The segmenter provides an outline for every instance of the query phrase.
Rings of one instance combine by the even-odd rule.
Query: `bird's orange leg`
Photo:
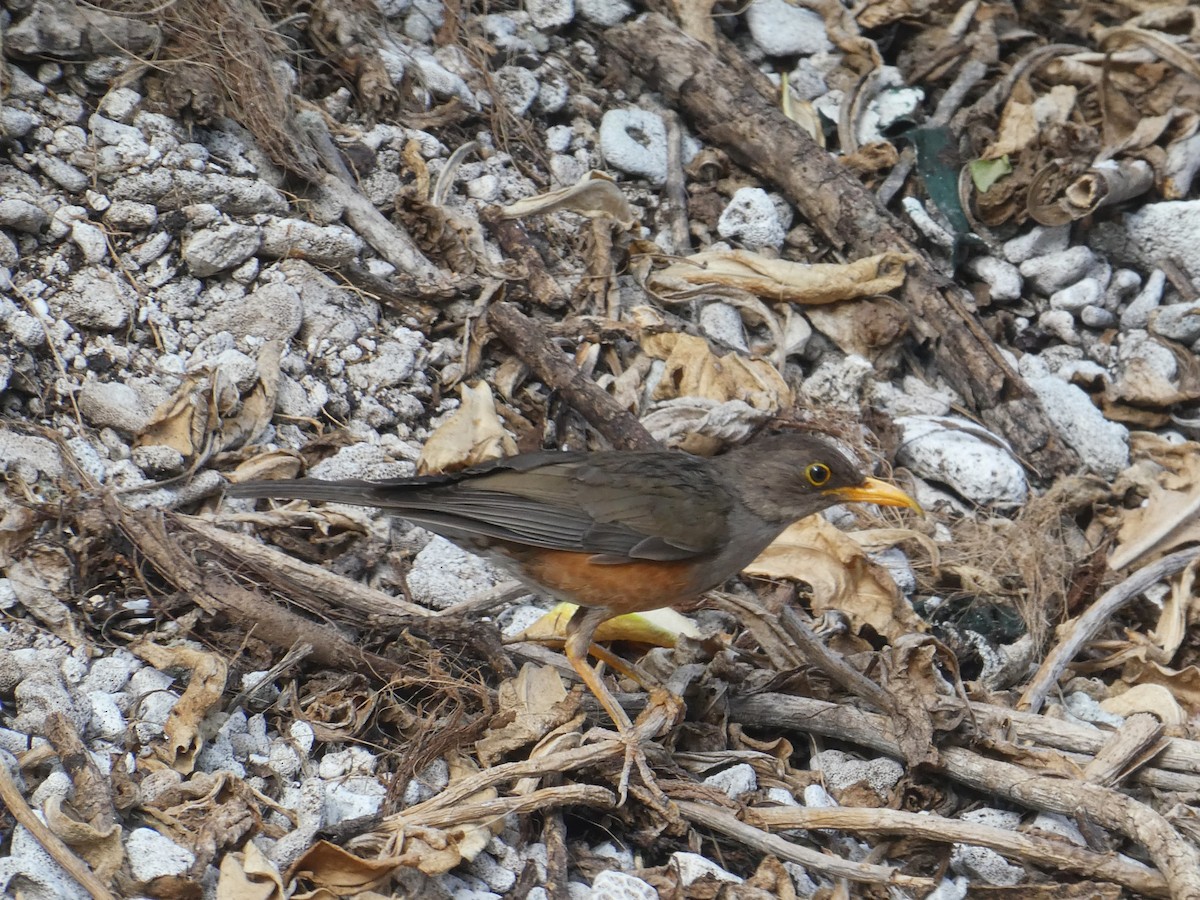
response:
[[[618,785],[618,805],[625,803],[631,769],[636,765],[647,787],[656,793],[661,794],[648,765],[641,744],[644,735],[634,725],[587,660],[589,649],[595,652],[598,648],[591,643],[596,630],[601,623],[612,616],[608,609],[580,607],[567,624],[564,652],[571,665],[611,718],[626,746],[625,760]],[[622,661],[614,667],[641,683],[643,678],[633,674],[629,666]],[[646,723],[656,734],[663,720],[656,715],[651,722]],[[597,656],[610,664],[618,657],[605,650]]]

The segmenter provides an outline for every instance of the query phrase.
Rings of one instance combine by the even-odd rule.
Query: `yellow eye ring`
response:
[[[811,463],[804,469],[805,476],[811,485],[818,488],[824,486],[829,480],[832,474],[830,467],[822,463]]]

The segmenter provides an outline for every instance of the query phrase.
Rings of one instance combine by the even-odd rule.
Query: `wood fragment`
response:
[[[1196,548],[1189,548],[1166,556],[1140,569],[1124,581],[1107,591],[1083,614],[1076,619],[1069,632],[1046,657],[1023,693],[1017,705],[1017,709],[1038,712],[1051,689],[1082,648],[1111,620],[1115,613],[1157,582],[1181,571],[1194,561],[1200,554]]]
[[[639,450],[662,449],[658,443],[632,413],[620,407],[613,398],[580,371],[566,355],[548,338],[538,323],[518,310],[511,303],[499,302],[488,306],[487,323],[523,362],[550,388],[561,393],[569,404],[574,408],[616,449]]]
[[[38,817],[27,803],[17,786],[7,765],[0,759],[0,802],[18,823],[26,828],[53,859],[95,900],[116,900],[116,896],[104,885],[84,862]]]
[[[743,815],[746,822],[775,831],[795,829],[833,829],[861,835],[877,834],[907,836],[942,843],[958,842],[989,848],[1009,858],[1044,867],[1086,875],[1120,884],[1144,896],[1163,897],[1169,896],[1165,879],[1156,871],[1113,855],[1098,853],[1058,840],[936,815],[893,810],[842,807],[828,808],[777,807],[747,809]]]
[[[1163,723],[1150,713],[1138,713],[1128,717],[1123,724],[1110,738],[1083,771],[1083,778],[1092,783],[1107,786],[1114,786],[1126,777],[1131,771],[1155,756],[1162,747]]]

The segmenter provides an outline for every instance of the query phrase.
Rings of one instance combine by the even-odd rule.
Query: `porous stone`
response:
[[[1148,330],[1160,336],[1186,344],[1190,344],[1200,338],[1200,303],[1179,303],[1160,307],[1151,312],[1148,318]]]
[[[1124,330],[1142,329],[1148,325],[1150,313],[1160,305],[1166,281],[1165,272],[1160,269],[1154,269],[1141,289],[1120,314],[1120,327]]]
[[[704,779],[704,784],[721,791],[731,798],[736,798],[741,795],[757,789],[757,778],[753,768],[748,764],[742,763],[716,773]]]
[[[437,609],[447,608],[504,581],[507,577],[482,558],[468,553],[440,536],[435,536],[414,558],[406,580],[412,597],[415,602]]]
[[[259,228],[237,223],[226,223],[215,227],[198,230],[187,236],[182,243],[182,256],[194,276],[204,278],[238,265],[256,253],[260,247],[262,234]]]
[[[516,116],[523,116],[528,112],[538,94],[540,85],[536,76],[528,69],[518,66],[503,66],[495,73],[494,79],[499,100]]]
[[[112,332],[125,326],[137,301],[137,295],[127,281],[109,269],[100,267],[87,267],[73,275],[64,290],[53,298],[52,303],[58,305],[58,313],[75,327]]]
[[[1026,380],[1037,395],[1049,419],[1065,443],[1073,449],[1093,472],[1105,478],[1113,478],[1129,464],[1128,435],[1124,427],[1107,419],[1083,390],[1053,375],[1046,375]]]
[[[1019,269],[1020,273],[1036,291],[1048,295],[1060,290],[1084,278],[1092,267],[1097,264],[1097,256],[1087,245],[1077,245],[1063,250],[1038,256],[1021,263]]]
[[[655,888],[645,881],[627,873],[613,870],[609,870],[600,873],[593,879],[590,900],[658,900],[659,894]]]
[[[661,116],[655,113],[637,108],[612,109],[603,116],[599,130],[600,150],[608,164],[624,172],[645,178],[651,185],[658,187],[665,183],[668,163],[666,128]]]
[[[1004,244],[1003,251],[1009,262],[1019,266],[1023,263],[1034,258],[1063,251],[1068,248],[1070,241],[1070,225],[1048,227],[1039,225],[1032,228],[1027,232],[1011,239]]]
[[[751,249],[766,247],[776,249],[781,247],[786,236],[786,230],[773,201],[763,189],[750,187],[737,190],[718,219],[717,230],[721,237],[727,240],[736,241]]]
[[[988,285],[990,300],[994,303],[1004,303],[1021,299],[1023,280],[1017,267],[1010,262],[993,256],[979,256],[970,260],[966,266],[968,272]]]
[[[768,56],[807,56],[832,50],[833,46],[828,38],[824,22],[820,15],[808,9],[792,5],[783,0],[755,0],[747,7],[745,15],[752,39]]]
[[[619,23],[632,14],[635,9],[625,0],[576,0],[576,9],[579,15],[590,23],[603,27],[610,27]]]
[[[303,220],[271,216],[262,226],[260,249],[263,255],[276,258],[299,257],[317,265],[330,266],[341,266],[355,259],[362,252],[362,241],[357,235],[339,226],[322,226]]]
[[[89,379],[80,390],[77,399],[80,412],[91,424],[99,428],[110,427],[125,433],[138,434],[146,427],[153,409],[135,389],[121,382],[103,382]]]
[[[134,877],[139,883],[166,876],[180,876],[185,874],[195,861],[194,854],[152,828],[137,828],[131,832],[125,842],[127,858]]]

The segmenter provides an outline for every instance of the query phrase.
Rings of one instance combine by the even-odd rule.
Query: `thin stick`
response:
[[[1077,618],[1070,632],[1046,658],[1026,689],[1017,705],[1018,710],[1039,711],[1049,692],[1078,653],[1109,621],[1115,613],[1157,582],[1181,571],[1194,561],[1200,554],[1196,548],[1189,548],[1172,554],[1144,567],[1105,593],[1083,614]]]
[[[53,859],[80,885],[96,900],[116,900],[116,896],[101,882],[90,869],[69,847],[42,822],[23,798],[7,766],[0,761],[0,800],[18,823],[25,827]]]

